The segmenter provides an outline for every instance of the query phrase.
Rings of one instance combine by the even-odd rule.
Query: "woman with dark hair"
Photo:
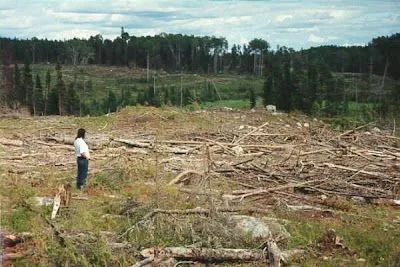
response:
[[[86,184],[86,180],[88,172],[88,168],[90,157],[89,149],[88,146],[84,140],[85,136],[85,129],[82,128],[78,129],[78,130],[76,138],[74,142],[75,152],[75,154],[77,158],[77,176],[76,180],[77,188],[81,190],[82,189],[84,188]]]

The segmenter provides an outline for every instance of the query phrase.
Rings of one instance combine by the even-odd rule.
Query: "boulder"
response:
[[[261,239],[265,240],[271,238],[281,241],[290,239],[290,235],[283,225],[274,220],[263,218],[261,219],[250,216],[242,215],[233,215],[228,218],[228,223],[234,227],[235,231],[241,234],[249,235],[251,237],[255,239]]]

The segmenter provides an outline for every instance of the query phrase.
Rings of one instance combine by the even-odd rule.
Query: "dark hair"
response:
[[[86,133],[85,129],[81,128],[79,129],[78,130],[77,134],[76,139],[79,138],[85,138],[85,131]]]

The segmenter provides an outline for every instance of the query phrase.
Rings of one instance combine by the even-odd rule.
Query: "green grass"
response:
[[[136,70],[123,67],[118,67],[96,66],[91,65],[87,66],[80,66],[76,69],[72,66],[63,64],[62,69],[63,78],[67,86],[72,82],[75,72],[78,76],[78,82],[82,83],[84,78],[86,81],[91,80],[92,84],[92,91],[87,91],[82,97],[85,102],[92,100],[100,101],[107,97],[109,91],[113,91],[118,97],[123,89],[133,89],[132,95],[136,96],[138,92],[148,90],[148,88],[153,86],[153,71],[151,71],[151,77],[148,83],[146,72],[139,69]],[[198,74],[182,73],[182,87],[196,93],[199,97],[202,91],[206,89],[207,84],[214,90],[216,99],[220,96],[222,100],[237,99],[248,99],[248,91],[250,88],[254,89],[256,94],[260,95],[262,91],[263,79],[257,78],[250,76],[243,76],[227,74]],[[157,72],[156,77],[156,88],[167,88],[174,87],[177,93],[181,85],[181,74],[170,74]],[[44,87],[46,73],[50,69],[52,80],[51,86],[55,85],[56,74],[55,65],[33,65],[34,78],[38,72],[41,77],[42,84]],[[246,108],[244,104],[240,107]]]

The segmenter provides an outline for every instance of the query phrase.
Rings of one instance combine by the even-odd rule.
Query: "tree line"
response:
[[[216,99],[211,86],[200,92],[186,89],[181,92],[175,88],[161,88],[156,91],[149,84],[149,90],[138,91],[134,98],[132,90],[122,89],[119,95],[111,91],[103,100],[82,101],[83,97],[92,90],[91,81],[83,81],[76,72],[70,84],[65,84],[61,69],[63,64],[77,66],[90,64],[123,66],[162,70],[171,72],[214,73],[248,74],[265,79],[262,95],[265,104],[275,104],[281,110],[300,110],[304,112],[331,116],[343,114],[347,111],[349,102],[374,103],[376,109],[381,114],[393,113],[398,110],[399,98],[398,86],[394,85],[387,86],[386,80],[391,78],[396,80],[400,78],[400,34],[375,38],[366,46],[341,47],[337,46],[322,46],[298,51],[285,47],[270,48],[269,43],[262,39],[254,39],[247,44],[242,46],[235,44],[229,50],[226,38],[205,36],[201,37],[177,34],[163,34],[141,37],[131,36],[122,29],[121,34],[113,40],[105,39],[100,35],[92,36],[88,39],[76,39],[62,41],[32,38],[28,40],[0,38],[0,53],[2,65],[2,73],[0,98],[2,102],[14,108],[20,105],[28,106],[33,114],[72,114],[103,113],[125,105],[140,103],[158,106],[162,104],[182,105],[195,101],[211,101]],[[56,76],[52,78],[49,69],[43,83],[39,75],[33,76],[31,67],[38,63],[56,63]],[[357,74],[356,88],[350,83],[346,73]],[[248,88],[252,105],[256,96],[253,88]],[[384,78],[378,80],[377,75]]]

